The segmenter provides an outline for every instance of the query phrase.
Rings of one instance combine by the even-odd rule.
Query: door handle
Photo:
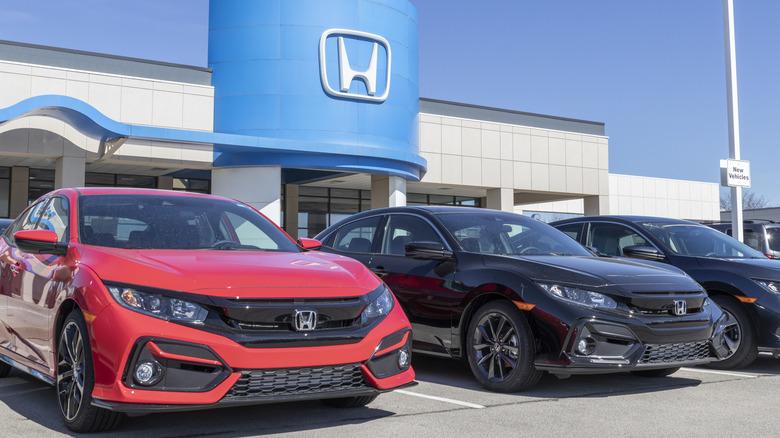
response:
[[[383,277],[389,274],[389,273],[383,266],[379,266],[375,268],[370,269],[379,277]]]

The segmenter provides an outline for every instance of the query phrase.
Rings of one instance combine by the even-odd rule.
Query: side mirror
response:
[[[315,239],[305,238],[299,238],[298,242],[301,247],[305,250],[314,250],[319,249],[322,247],[322,243],[319,241]]]
[[[411,242],[405,245],[405,256],[418,259],[443,260],[451,259],[453,255],[452,251],[448,250],[443,244],[437,242],[423,241],[417,241],[415,242]]]
[[[665,259],[665,256],[656,249],[652,247],[648,246],[627,246],[622,249],[624,256],[628,257],[654,261],[661,261]]]
[[[14,241],[17,248],[23,252],[37,254],[48,254],[65,255],[67,251],[67,244],[58,243],[58,237],[55,232],[48,230],[23,230],[14,233]]]

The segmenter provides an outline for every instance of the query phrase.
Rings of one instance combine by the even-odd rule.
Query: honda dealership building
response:
[[[226,0],[211,2],[209,16],[208,68],[178,65],[6,41],[0,42],[0,217],[14,217],[34,199],[55,188],[77,186],[126,186],[198,191],[236,198],[256,207],[295,236],[312,236],[342,217],[371,208],[402,205],[464,205],[520,212],[657,215],[697,220],[718,220],[718,184],[609,174],[608,141],[603,123],[420,98],[418,83],[418,25],[415,7],[408,0],[341,0],[332,2],[285,0],[255,2]]]

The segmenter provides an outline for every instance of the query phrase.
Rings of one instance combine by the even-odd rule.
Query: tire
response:
[[[528,322],[522,313],[511,303],[504,301],[493,301],[484,305],[475,313],[470,321],[466,338],[466,350],[468,363],[477,381],[486,388],[492,391],[506,393],[527,390],[536,385],[543,374],[534,367],[535,354],[534,341]]]
[[[727,345],[732,349],[732,353],[725,359],[707,364],[706,367],[717,369],[736,369],[745,367],[751,364],[756,358],[758,354],[756,328],[753,324],[745,308],[737,301],[731,297],[723,296],[715,296],[711,298],[724,312],[728,316],[727,327],[724,331]]]
[[[675,367],[671,368],[658,369],[646,370],[640,370],[632,371],[632,374],[643,377],[653,378],[664,377],[673,374],[678,371],[681,367]]]
[[[99,408],[92,405],[92,392],[94,385],[94,367],[87,327],[80,309],[76,308],[70,313],[64,322],[57,344],[57,376],[56,380],[57,398],[61,415],[66,426],[71,430],[77,433],[106,431],[112,429],[118,425],[122,418],[123,414]]]
[[[0,361],[0,378],[2,378],[8,376],[12,368],[12,366],[2,361]]]
[[[328,406],[336,408],[356,408],[365,406],[374,401],[377,397],[377,394],[372,396],[363,396],[349,397],[326,399],[322,399],[321,402]]]

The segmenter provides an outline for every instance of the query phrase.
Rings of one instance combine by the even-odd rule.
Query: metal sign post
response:
[[[725,41],[726,66],[729,145],[729,159],[734,160],[740,160],[739,127],[737,85],[735,44],[733,12],[733,0],[723,0],[724,33]],[[732,236],[742,242],[743,240],[742,188],[734,185],[731,189],[731,202]]]

